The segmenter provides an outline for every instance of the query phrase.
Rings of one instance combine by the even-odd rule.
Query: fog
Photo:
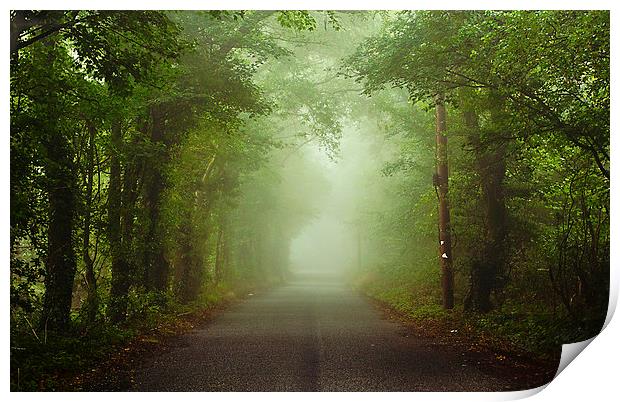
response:
[[[361,265],[361,258],[370,251],[364,249],[366,236],[362,232],[359,221],[359,214],[364,200],[370,196],[373,189],[371,184],[381,179],[376,140],[367,136],[363,128],[358,124],[350,124],[344,128],[339,151],[337,157],[331,158],[317,144],[310,144],[300,150],[304,158],[311,160],[318,169],[316,173],[329,183],[327,192],[307,200],[316,212],[314,218],[292,239],[290,249],[290,271],[295,272],[329,274],[339,276]]]

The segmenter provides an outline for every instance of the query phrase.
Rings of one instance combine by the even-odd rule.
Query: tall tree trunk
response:
[[[452,309],[454,306],[454,283],[452,263],[451,237],[450,216],[448,200],[448,164],[447,149],[448,141],[445,134],[446,128],[446,111],[443,95],[438,95],[435,100],[436,122],[436,172],[435,183],[438,189],[439,207],[439,249],[440,263],[442,275],[442,300],[444,309]]]
[[[179,239],[181,255],[180,262],[175,274],[175,291],[180,300],[185,303],[190,302],[196,299],[199,293],[203,278],[203,248],[199,244],[204,243],[206,240],[197,235],[192,224],[192,214],[188,212],[184,218]]]
[[[233,265],[231,261],[231,255],[232,251],[231,242],[232,237],[230,231],[230,226],[227,221],[223,235],[223,248],[222,252],[223,258],[222,264],[224,268],[223,276],[224,280],[231,281],[234,275],[232,271]]]
[[[357,238],[357,266],[358,272],[362,273],[362,245],[361,224],[359,221],[356,226]]]
[[[175,273],[175,279],[176,293],[183,302],[188,302],[196,299],[203,281],[205,272],[204,261],[205,247],[209,234],[207,230],[196,230],[194,221],[208,221],[209,212],[211,208],[210,198],[212,197],[209,184],[211,179],[211,174],[215,165],[216,156],[215,153],[207,164],[205,171],[201,179],[201,183],[194,193],[193,206],[184,214],[180,240],[181,250],[180,264]],[[216,266],[218,264],[216,256]]]
[[[125,319],[127,308],[127,298],[130,284],[129,267],[122,238],[121,227],[121,175],[120,154],[122,146],[122,129],[120,119],[113,122],[111,133],[111,142],[112,146],[110,158],[110,179],[108,193],[108,229],[111,257],[111,283],[109,309],[109,315],[112,322],[119,322]]]
[[[48,239],[48,246],[46,264],[45,291],[41,324],[45,328],[62,331],[67,329],[70,321],[70,313],[74,280],[76,271],[76,255],[73,238],[75,218],[77,180],[71,146],[69,141],[60,128],[59,120],[63,113],[54,86],[59,84],[50,80],[50,88],[43,89],[44,93],[40,94],[41,105],[45,110],[45,117],[41,122],[41,129],[46,132],[45,142],[46,156],[45,171],[49,204]],[[46,45],[41,62],[46,63],[53,72],[56,57],[57,48],[54,41],[49,41]]]
[[[485,222],[484,239],[479,253],[472,263],[470,275],[470,289],[465,301],[465,309],[483,312],[487,312],[492,308],[491,297],[492,291],[498,287],[498,278],[504,270],[506,251],[505,241],[507,233],[506,224],[506,211],[503,184],[506,169],[505,162],[506,147],[502,141],[492,140],[486,143],[481,140],[480,131],[476,114],[470,110],[463,114],[469,134],[469,141],[474,147],[476,166],[482,192],[482,206]]]
[[[181,224],[178,241],[180,254],[177,262],[175,265],[174,279],[175,285],[175,293],[181,302],[186,302],[190,300],[189,289],[189,273],[192,268],[192,260],[191,255],[192,251],[191,242],[192,233],[191,224],[191,214],[186,213]]]
[[[149,222],[146,250],[144,257],[144,266],[147,271],[146,275],[147,281],[146,285],[149,290],[160,292],[165,292],[167,288],[170,268],[168,262],[165,257],[164,250],[163,239],[160,226],[160,217],[161,199],[165,186],[164,177],[162,173],[162,167],[165,162],[165,155],[156,155],[153,161],[147,165],[147,176],[145,184],[145,202],[148,210]],[[152,120],[151,137],[151,141],[155,144],[164,144],[164,116],[160,106],[153,106],[150,111]]]
[[[218,226],[218,230],[216,250],[215,273],[214,277],[215,283],[220,283],[224,276],[225,252],[224,227],[224,218],[220,216],[220,221]]]
[[[89,132],[89,141],[87,153],[86,183],[85,202],[83,233],[83,260],[85,267],[85,276],[87,288],[87,298],[86,302],[87,308],[87,314],[89,322],[95,322],[98,309],[98,299],[96,277],[94,271],[94,264],[90,254],[90,238],[91,224],[92,202],[92,197],[94,173],[94,145],[96,131],[94,125],[90,122],[87,124]]]
[[[75,219],[75,171],[69,143],[61,133],[53,133],[50,137],[47,144],[47,159],[46,173],[48,180],[49,216],[48,233],[48,251],[46,264],[45,293],[42,324],[52,330],[64,330],[68,327],[72,296],[73,284],[76,271],[76,256],[73,240],[73,232]]]

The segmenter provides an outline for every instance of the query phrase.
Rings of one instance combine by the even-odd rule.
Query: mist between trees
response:
[[[603,323],[608,301],[610,240],[609,231],[609,13],[604,11],[351,12],[255,11],[11,11],[10,157],[11,225],[10,233],[12,366],[49,337],[94,336],[105,328],[124,328],[164,311],[208,306],[230,295],[286,281],[296,270],[329,272],[414,317],[436,317],[462,312],[481,328],[540,352],[596,334]]]

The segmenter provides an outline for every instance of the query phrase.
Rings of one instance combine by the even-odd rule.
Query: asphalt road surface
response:
[[[205,327],[181,337],[177,345],[165,353],[148,358],[134,373],[135,389],[141,391],[488,391],[504,389],[508,384],[505,380],[483,372],[466,362],[463,354],[434,344],[427,339],[417,337],[399,324],[384,318],[380,312],[362,297],[334,278],[307,275],[298,277],[285,285],[259,295],[250,297],[222,314]]]

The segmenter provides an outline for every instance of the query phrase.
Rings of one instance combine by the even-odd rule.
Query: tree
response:
[[[74,165],[74,152],[68,140],[74,120],[70,117],[74,102],[97,104],[97,100],[84,98],[79,92],[91,79],[103,79],[113,91],[127,93],[134,81],[147,78],[150,68],[163,57],[175,57],[174,27],[161,12],[119,12],[73,11],[43,12],[17,11],[12,13],[12,76],[17,77],[25,73],[39,84],[30,88],[26,86],[12,86],[14,97],[30,97],[40,107],[32,110],[33,118],[43,136],[45,147],[45,175],[48,180],[47,192],[49,201],[48,248],[46,267],[46,288],[42,324],[52,329],[66,330],[69,322],[69,312],[76,267],[75,245],[73,238],[75,229],[77,186]],[[160,46],[159,50],[147,43],[156,37]]]
[[[448,203],[448,154],[447,150],[448,144],[445,134],[446,128],[446,113],[443,94],[438,94],[435,101],[436,115],[436,155],[437,172],[435,176],[435,186],[438,190],[439,208],[439,255],[442,274],[442,285],[443,307],[451,310],[454,306],[454,296],[453,292],[454,284],[452,265],[452,253],[451,238],[450,213]]]
[[[364,84],[366,93],[376,92],[386,85],[406,88],[414,101],[430,102],[430,98],[442,88],[446,88],[446,101],[461,110],[462,128],[468,137],[468,149],[474,156],[480,207],[484,212],[483,248],[467,250],[470,255],[470,293],[465,306],[487,312],[491,307],[490,297],[493,291],[500,291],[506,283],[509,246],[504,240],[511,238],[510,223],[513,219],[506,207],[507,148],[516,139],[541,146],[540,138],[549,146],[548,137],[558,144],[568,143],[588,153],[604,178],[608,178],[608,14],[604,12],[522,12],[470,11],[464,12],[432,11],[428,12],[403,12],[390,19],[381,33],[368,39],[347,61],[349,74]]]

